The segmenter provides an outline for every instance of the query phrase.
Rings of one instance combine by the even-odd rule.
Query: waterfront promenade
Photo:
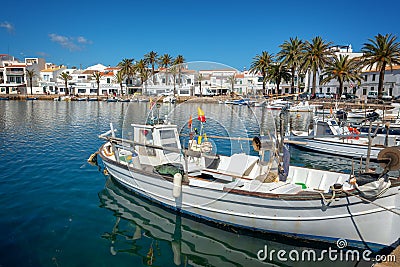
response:
[[[338,107],[342,109],[358,109],[362,108],[383,109],[390,109],[392,101],[388,101],[383,103],[377,103],[376,101],[370,100],[365,104],[363,101],[359,100],[353,101],[349,101],[339,100],[337,103]],[[181,96],[177,97],[177,102],[180,103],[184,102],[203,103],[218,103],[222,101],[240,99],[240,97],[231,97],[223,95],[224,96],[216,96],[212,97],[206,96],[202,97],[194,96]],[[9,95],[1,95],[1,97],[8,98],[11,100],[17,100],[24,101],[28,98],[37,98],[37,100],[43,100],[52,101],[60,97],[64,97],[64,95],[35,95],[21,95],[11,94]],[[336,107],[336,100],[332,99],[314,99],[309,101],[310,105],[311,104],[321,105],[321,108],[327,109]],[[144,99],[149,100],[151,97],[152,101],[162,102],[164,97],[158,96],[124,96],[120,98],[127,99],[125,98],[134,99]],[[84,95],[86,96],[71,97],[70,101],[75,101],[79,98],[86,97],[94,98],[98,98],[98,101],[104,101],[110,98],[114,98],[112,96],[108,96]],[[295,104],[304,100],[289,100]],[[260,97],[258,101],[262,101]]]

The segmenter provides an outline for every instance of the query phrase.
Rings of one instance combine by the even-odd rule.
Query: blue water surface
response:
[[[263,264],[256,260],[256,253],[266,243],[279,247],[292,246],[275,241],[231,233],[182,218],[177,219],[176,215],[144,201],[126,192],[102,174],[101,168],[87,164],[88,157],[97,150],[102,143],[98,135],[108,130],[110,122],[119,130],[118,135],[129,135],[131,122],[144,122],[149,110],[148,103],[63,102],[43,101],[0,101],[0,108],[0,252],[0,266],[144,266],[148,265],[163,266],[245,266],[249,262],[254,266]],[[246,107],[228,107],[216,104],[201,104],[208,120],[205,126],[208,135],[252,136],[273,129],[275,121],[260,110],[252,110]],[[292,150],[292,163],[334,170],[349,170],[348,161],[332,157],[322,157]],[[202,127],[196,119],[198,104],[190,104],[174,111],[174,106],[164,105],[160,107],[161,114],[167,114],[185,129],[190,113],[196,127]],[[229,142],[214,140],[222,154],[241,151],[253,153],[250,142]],[[298,128],[306,128],[309,118],[305,115],[293,117]],[[177,255],[174,251],[177,243],[181,253]],[[288,266],[293,264],[274,262]]]

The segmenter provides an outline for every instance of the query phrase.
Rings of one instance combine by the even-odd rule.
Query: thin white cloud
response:
[[[50,55],[44,52],[39,52],[41,51],[35,53],[37,54],[37,55],[44,58],[51,56]]]
[[[14,26],[10,23],[6,21],[2,22],[0,22],[0,28],[5,28],[8,32],[12,33],[10,32],[14,32]]]
[[[89,44],[93,43],[91,41],[86,39],[85,37],[80,36],[78,37],[77,38],[77,42],[83,44]]]
[[[83,49],[85,44],[91,44],[92,42],[84,37],[80,36],[81,37],[69,37],[60,35],[53,33],[49,35],[51,41],[59,44],[64,48],[71,50],[69,51],[74,51],[81,50]]]

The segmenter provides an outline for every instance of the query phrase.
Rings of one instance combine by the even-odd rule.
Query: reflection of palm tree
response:
[[[159,65],[160,65],[166,69],[165,71],[166,81],[166,85],[168,85],[168,68],[171,64],[173,60],[173,58],[168,54],[163,54],[159,59]]]
[[[30,87],[31,95],[33,95],[33,90],[32,88],[33,84],[32,86],[33,79],[36,75],[35,70],[33,69],[29,70],[28,68],[26,71],[27,78],[28,78],[30,83]]]
[[[272,55],[265,51],[263,51],[261,55],[256,55],[253,59],[253,61],[250,67],[250,73],[256,74],[257,73],[261,73],[262,77],[263,89],[263,94],[265,95],[267,94],[266,90],[267,72],[268,68],[272,61]]]
[[[361,82],[361,77],[360,73],[361,69],[358,59],[349,59],[347,55],[346,56],[340,55],[339,57],[335,56],[332,61],[329,62],[327,66],[323,75],[325,78],[320,82],[323,84],[335,79],[339,82],[339,88],[337,93],[340,98],[343,92],[343,86],[344,82]]]
[[[72,78],[68,73],[64,72],[60,74],[59,77],[61,79],[64,81],[65,89],[65,95],[68,95],[69,94],[68,85],[68,80],[71,80]]]
[[[126,59],[126,58],[119,62],[117,66],[121,68],[121,70],[120,70],[126,79],[126,85],[128,89],[128,81],[134,74],[134,70],[133,59]],[[129,95],[129,90],[128,93]]]
[[[150,53],[144,55],[144,59],[146,63],[150,64],[152,68],[151,74],[153,78],[153,84],[155,84],[155,78],[154,74],[155,70],[154,71],[156,62],[157,64],[158,54],[156,52],[152,51],[148,52]]]
[[[387,65],[389,65],[391,70],[392,70],[393,65],[400,65],[400,44],[397,40],[397,37],[390,34],[383,35],[379,34],[373,39],[369,39],[369,43],[365,43],[362,49],[364,62],[364,65],[369,67],[370,70],[375,65],[379,73],[378,96],[379,99],[382,99],[383,93],[383,87],[385,70]]]
[[[99,98],[100,86],[100,80],[103,75],[98,71],[97,71],[93,73],[92,76],[95,80],[97,85],[97,95]]]
[[[120,86],[120,91],[123,96],[123,86],[124,76],[122,71],[118,71],[114,76],[114,78],[115,82],[119,84]]]
[[[291,71],[291,93],[295,93],[295,82],[294,82],[296,71],[298,71],[298,66],[300,65],[302,54],[304,47],[304,43],[296,37],[297,38],[290,38],[290,40],[289,41],[285,41],[281,46],[280,44],[281,51],[278,53],[277,58],[278,60],[283,62]]]
[[[323,69],[328,62],[329,58],[332,54],[332,51],[330,50],[331,42],[327,42],[323,41],[321,37],[318,36],[313,38],[311,42],[307,41],[305,42],[303,58],[301,66],[303,70],[312,70],[312,94],[315,94],[316,90],[316,77],[318,69]]]
[[[280,63],[274,63],[270,65],[268,69],[268,80],[272,82],[276,83],[277,87],[277,92],[275,93],[279,94],[279,89],[281,81],[283,80],[287,82],[290,80],[291,76],[290,72],[289,71],[284,64]]]

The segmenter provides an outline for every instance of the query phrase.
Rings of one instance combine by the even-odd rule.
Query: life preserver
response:
[[[359,139],[360,131],[356,128],[352,127],[348,127],[348,129],[350,133],[351,134],[353,135],[347,138],[351,139],[357,139],[357,140]]]
[[[103,149],[104,154],[107,156],[112,156],[114,155],[114,151],[113,153],[112,149],[110,145],[109,146],[105,146]]]

